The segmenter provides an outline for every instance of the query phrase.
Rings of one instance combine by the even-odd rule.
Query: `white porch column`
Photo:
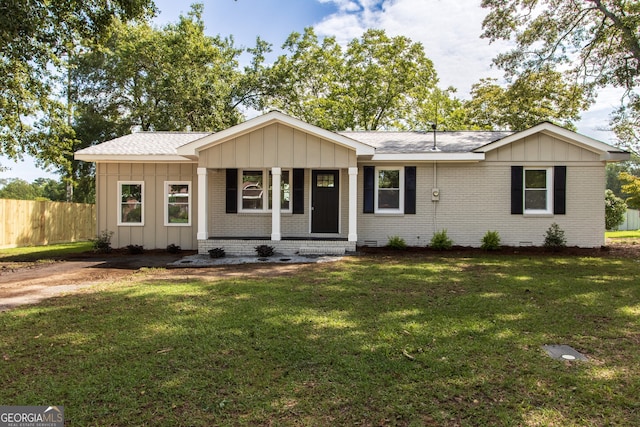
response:
[[[271,240],[277,241],[281,241],[281,214],[280,210],[281,202],[281,194],[280,190],[281,186],[281,179],[282,171],[280,167],[273,167],[271,171],[272,177],[272,227]]]
[[[349,242],[357,242],[357,183],[358,167],[350,167],[348,171],[349,173],[349,216],[348,239]]]
[[[204,240],[208,239],[208,181],[207,168],[203,168],[197,167],[198,183],[198,189],[197,210],[198,214],[197,235],[197,240]]]

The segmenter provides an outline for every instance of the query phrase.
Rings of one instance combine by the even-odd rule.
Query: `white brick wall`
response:
[[[538,246],[543,244],[546,231],[554,221],[564,230],[568,246],[597,247],[604,244],[604,168],[601,163],[567,164],[567,214],[536,217],[510,214],[511,163],[501,162],[484,162],[460,164],[437,164],[437,185],[434,181],[434,168],[432,164],[417,166],[417,196],[416,215],[394,215],[362,214],[362,174],[359,174],[359,193],[358,244],[365,244],[365,240],[377,241],[378,246],[384,246],[390,236],[400,236],[411,246],[427,246],[434,232],[445,229],[456,245],[479,247],[486,231],[495,230],[499,232],[503,245],[517,246],[528,243]],[[431,188],[440,188],[440,202],[431,202]],[[563,163],[546,163],[545,167]]]

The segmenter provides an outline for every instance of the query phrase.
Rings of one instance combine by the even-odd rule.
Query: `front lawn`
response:
[[[0,314],[0,403],[4,405],[63,405],[69,425],[119,426],[124,425],[334,425],[569,426],[640,425],[640,281],[638,260],[552,256],[461,256],[413,255],[405,257],[361,256],[335,263],[303,266],[293,269],[266,266],[199,270],[189,276],[179,271],[147,271],[124,283],[111,284],[92,292],[53,299],[41,304]],[[586,355],[590,362],[555,361],[546,355],[541,345],[566,343]]]
[[[607,231],[604,236],[613,243],[634,244],[632,245],[640,244],[640,230],[629,230],[625,231]]]
[[[60,258],[75,254],[91,251],[93,248],[93,242],[86,241],[81,242],[65,243],[43,246],[35,246],[12,248],[4,249],[0,249],[0,262],[9,261],[24,262],[48,260]]]

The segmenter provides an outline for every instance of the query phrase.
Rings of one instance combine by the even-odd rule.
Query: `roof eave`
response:
[[[600,160],[607,162],[617,162],[630,160],[631,156],[632,155],[628,152],[624,151],[609,151],[611,152],[607,152],[600,155]]]
[[[167,162],[172,163],[176,162],[183,163],[196,163],[197,159],[192,159],[184,156],[172,155],[125,155],[103,154],[85,154],[80,152],[74,153],[74,159],[89,162],[120,163],[120,162],[143,163],[156,162],[165,163]]]
[[[435,152],[427,152],[410,154],[390,153],[375,154],[371,157],[371,161],[380,162],[426,162],[430,161],[461,162],[479,162],[485,160],[485,153],[479,153],[468,152],[460,153],[456,153],[433,151]]]
[[[494,150],[537,133],[543,133],[552,136],[601,155],[609,153],[617,152],[612,150],[613,146],[584,135],[572,131],[548,122],[543,122],[528,129],[514,133],[506,137],[490,143],[473,150],[476,153],[485,153],[489,151]],[[625,153],[621,149],[619,153]]]

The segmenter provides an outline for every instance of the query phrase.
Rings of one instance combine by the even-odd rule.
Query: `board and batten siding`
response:
[[[112,247],[117,248],[125,247],[130,244],[141,245],[146,249],[164,249],[170,244],[175,244],[186,250],[197,249],[197,164],[193,163],[97,163],[96,168],[97,207],[98,217],[97,232],[105,231],[113,231],[112,241]],[[191,226],[164,226],[164,185],[165,181],[191,181]],[[118,226],[119,201],[118,197],[118,181],[144,181],[144,226]]]
[[[479,247],[486,231],[493,230],[500,232],[502,244],[512,246],[529,245],[542,246],[547,228],[555,221],[564,231],[568,246],[597,247],[604,244],[604,202],[605,168],[598,155],[592,152],[546,135],[539,134],[487,153],[485,162],[471,163],[430,163],[418,165],[417,174],[416,215],[402,215],[362,214],[362,192],[359,191],[358,245],[374,240],[380,246],[385,245],[391,236],[401,236],[409,245],[427,246],[435,231],[445,230],[456,245]],[[534,216],[524,215],[512,215],[510,210],[511,178],[511,169],[513,165],[536,167],[567,166],[566,214]],[[431,202],[431,188],[440,189],[440,201]],[[360,170],[358,177],[358,188],[362,190],[363,178]],[[436,170],[434,183],[434,166]]]
[[[199,152],[199,166],[213,169],[224,168],[268,168],[272,167],[291,168],[342,168],[355,167],[357,163],[356,154],[354,150],[342,146],[282,124],[272,124],[205,149]]]

